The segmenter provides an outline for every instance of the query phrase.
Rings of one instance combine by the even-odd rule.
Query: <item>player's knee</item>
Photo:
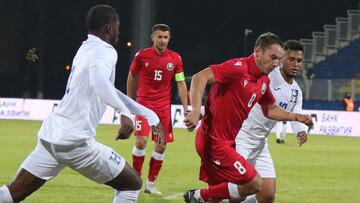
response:
[[[257,193],[262,189],[262,185],[263,183],[262,179],[260,175],[257,175],[254,179],[252,184],[253,194],[256,193]]]
[[[136,176],[138,177],[134,178],[134,190],[140,190],[142,187],[142,183],[143,185],[142,178],[141,180],[140,176]]]
[[[257,198],[258,203],[273,203],[275,200],[275,195],[271,194],[265,194],[267,195],[259,196]]]
[[[165,145],[155,144],[155,152],[162,154],[164,154],[166,149],[166,143]]]
[[[147,144],[147,140],[148,139],[144,138],[144,136],[138,136],[136,140],[136,144],[135,142],[136,148],[137,148],[141,150],[145,149]]]

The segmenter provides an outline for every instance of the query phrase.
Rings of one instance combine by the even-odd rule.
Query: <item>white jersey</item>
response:
[[[105,70],[111,78],[107,78],[113,86],[115,79],[115,68],[117,60],[117,51],[109,44],[97,37],[89,34],[87,40],[83,42],[76,55],[73,61],[72,69],[68,81],[65,94],[60,103],[43,123],[39,132],[38,136],[49,143],[65,145],[83,141],[89,138],[95,137],[96,128],[102,117],[106,109],[107,105],[94,91],[90,72],[91,67],[98,67]]]
[[[276,105],[288,111],[297,113],[301,113],[302,109],[302,102],[303,98],[301,89],[294,79],[292,84],[287,83],[281,74],[279,67],[277,67],[269,74],[270,82],[270,87],[276,101],[275,102]],[[249,113],[248,118],[244,121],[240,131],[244,131],[246,134],[251,135],[252,140],[260,140],[264,142],[270,133],[272,128],[276,125],[277,121],[270,119],[264,116],[260,105],[256,104]],[[304,124],[292,120],[291,125],[295,134],[302,131],[306,132],[307,128]]]

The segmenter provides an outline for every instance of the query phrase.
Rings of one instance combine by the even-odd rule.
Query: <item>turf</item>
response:
[[[298,147],[293,136],[286,136],[286,143],[281,145],[275,143],[273,135],[270,138],[270,146],[277,173],[277,182],[276,203],[283,203],[316,203],[325,203],[338,202],[347,203],[360,202],[360,137],[309,136],[309,141],[303,147]],[[183,202],[181,194],[189,188],[196,188],[206,186],[198,180],[199,159],[194,149],[194,133],[189,133],[182,129],[175,129],[175,142],[168,145],[164,164],[156,184],[163,193],[161,197],[141,193],[139,203]],[[25,202],[74,202],[78,203],[82,202],[91,203],[112,202],[113,192],[111,188],[91,182],[69,169],[65,169],[59,176],[45,184],[41,189],[26,199]],[[33,149],[36,143],[36,135],[41,122],[32,121],[0,120],[0,185],[10,182],[20,164]],[[131,163],[131,154],[134,138],[124,141],[114,141],[117,126],[103,125],[98,128],[97,140],[114,148]],[[149,143],[143,173],[147,176],[149,156],[152,150],[152,143]]]

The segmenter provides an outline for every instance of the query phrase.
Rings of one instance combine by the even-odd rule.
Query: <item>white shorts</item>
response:
[[[51,144],[39,138],[37,145],[33,152],[32,152],[20,166],[39,178],[46,180],[48,180],[54,177],[66,166],[67,166],[78,172],[84,176],[100,184],[106,183],[107,182],[118,176],[125,166],[126,160],[113,150],[113,149],[98,142],[94,139],[88,140],[78,144],[69,146],[65,145],[57,145]]]
[[[235,140],[236,144],[236,151],[242,155],[248,162],[252,164],[260,175],[264,178],[276,178],[275,170],[272,158],[269,150],[268,147],[267,139],[260,141],[250,137],[252,136],[248,134],[243,131],[240,131],[237,136]]]

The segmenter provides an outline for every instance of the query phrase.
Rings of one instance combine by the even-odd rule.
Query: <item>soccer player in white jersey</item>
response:
[[[113,46],[117,43],[119,31],[119,16],[113,7],[105,5],[99,5],[91,8],[87,13],[86,21],[89,34],[87,40],[83,42],[74,59],[65,94],[60,104],[43,123],[39,131],[37,146],[22,164],[15,179],[9,184],[0,187],[0,203],[9,203],[21,201],[38,189],[48,180],[56,176],[63,168],[67,166],[84,176],[100,184],[105,184],[115,189],[114,203],[129,203],[136,202],[141,188],[142,182],[136,171],[127,164],[124,158],[117,153],[111,148],[95,141],[96,129],[108,104],[121,113],[121,127],[117,134],[116,139],[125,139],[129,137],[133,130],[132,114],[137,114],[146,118],[158,135],[158,143],[163,144],[164,134],[159,119],[154,112],[137,103],[119,91],[114,87],[115,73],[115,67],[117,59],[117,53]]]
[[[276,179],[274,166],[268,147],[268,137],[272,128],[276,125],[277,121],[269,119],[264,116],[260,105],[256,104],[251,111],[248,117],[243,124],[236,138],[236,150],[254,166],[263,179],[262,189],[255,195],[250,196],[243,202],[250,203],[250,202],[269,203],[274,202],[275,198],[275,187]],[[288,40],[284,45],[285,54],[282,60],[282,65],[274,70],[269,74],[271,90],[276,100],[276,105],[288,111],[299,113],[302,111],[302,91],[294,78],[302,67],[304,55],[303,50],[303,45],[299,42],[295,40]],[[308,127],[301,123],[292,120],[291,124],[293,131],[297,138],[300,146],[307,141],[307,129]]]

